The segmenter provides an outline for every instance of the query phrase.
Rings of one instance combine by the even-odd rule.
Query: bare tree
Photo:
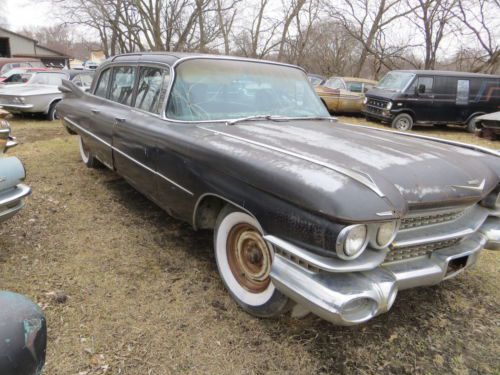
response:
[[[469,55],[469,59],[472,59],[472,64],[469,69],[476,72],[482,71],[492,73],[498,70],[500,63],[500,50],[498,29],[500,25],[498,19],[500,12],[500,4],[499,0],[457,0],[457,6],[456,15],[464,27],[461,31],[462,36],[472,36],[480,46],[480,51],[471,51],[461,47],[462,57]]]
[[[375,42],[379,33],[400,18],[409,14],[413,11],[413,7],[406,7],[404,3],[400,0],[340,0],[340,5],[333,5],[327,0],[325,0],[325,4],[328,8],[330,17],[338,21],[352,37],[360,43],[361,47],[361,51],[358,60],[355,65],[353,75],[359,76],[369,55],[377,55]]]
[[[456,6],[457,0],[418,0],[418,6],[414,8],[408,19],[412,21],[421,33],[424,39],[425,56],[424,63],[424,69],[434,69],[436,65],[438,51],[446,31],[452,27],[452,21],[454,17],[453,8]],[[416,1],[407,1],[412,4]]]

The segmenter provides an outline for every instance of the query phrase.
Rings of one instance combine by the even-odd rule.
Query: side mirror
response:
[[[46,319],[40,307],[24,296],[12,292],[0,291],[0,298],[0,374],[32,375],[41,373],[45,360],[46,352],[47,334]]]
[[[419,84],[418,89],[418,94],[422,94],[425,93],[426,89],[426,88],[425,84]]]

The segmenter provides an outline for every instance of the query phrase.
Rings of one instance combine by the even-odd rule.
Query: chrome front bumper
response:
[[[399,290],[422,286],[432,285],[453,277],[475,264],[483,247],[497,248],[500,241],[500,218],[490,216],[483,224],[477,232],[467,235],[458,244],[436,251],[429,255],[377,265],[369,270],[361,270],[357,272],[350,272],[345,269],[334,269],[326,258],[316,256],[307,251],[296,247],[272,236],[266,236],[266,240],[273,244],[276,250],[271,271],[271,278],[276,288],[307,310],[335,324],[342,325],[353,325],[367,321],[375,316],[388,311],[391,307]]]
[[[31,188],[24,184],[19,184],[14,187],[0,193],[0,222],[4,221],[8,219],[14,215],[20,210],[24,207],[25,202],[25,198],[31,193]]]

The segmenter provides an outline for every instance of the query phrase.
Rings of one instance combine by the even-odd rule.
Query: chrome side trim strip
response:
[[[275,151],[313,163],[335,171],[355,180],[367,187],[381,197],[385,196],[375,183],[370,176],[364,173],[355,171],[318,160],[293,152],[281,148],[250,140],[240,137],[216,130],[210,129],[202,126],[198,126],[199,128],[221,135],[235,139],[261,147]]]
[[[484,147],[466,143],[439,138],[427,136],[420,135],[412,133],[406,132],[395,131],[377,128],[364,125],[359,125],[345,122],[341,122],[344,124],[383,132],[388,132],[406,136],[421,139],[439,142],[440,143],[461,147],[488,154],[495,156],[500,157],[500,152],[495,150]]]
[[[193,197],[194,193],[165,176],[161,174],[140,162],[107,142],[93,133],[82,127],[66,117],[64,117],[64,121],[68,122],[72,125],[94,138],[105,145],[128,159],[141,167],[158,176]]]

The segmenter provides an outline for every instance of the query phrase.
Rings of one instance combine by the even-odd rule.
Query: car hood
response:
[[[272,193],[306,206],[314,206],[329,215],[348,218],[358,209],[361,216],[371,207],[379,217],[391,210],[394,215],[403,215],[409,208],[445,206],[477,202],[499,183],[500,168],[497,157],[469,149],[379,130],[327,121],[260,122],[239,123],[235,125],[207,124],[198,126],[214,134],[209,139],[213,146],[231,151],[244,158],[255,168],[266,169],[265,181],[258,182],[259,187],[264,186]],[[255,176],[262,178],[262,173],[254,175],[250,173],[242,177],[252,183]],[[291,176],[303,183],[298,185]],[[368,204],[361,209],[353,207]],[[277,175],[283,175],[281,182]],[[302,194],[316,195],[306,197]]]
[[[36,95],[51,94],[55,94],[60,93],[58,86],[50,85],[38,85],[22,84],[18,85],[16,84],[11,86],[10,85],[6,85],[0,88],[0,95],[26,96]]]
[[[366,92],[366,96],[378,99],[389,100],[394,100],[401,97],[402,93],[398,91],[387,90],[385,89],[380,89],[375,87],[370,89]]]

